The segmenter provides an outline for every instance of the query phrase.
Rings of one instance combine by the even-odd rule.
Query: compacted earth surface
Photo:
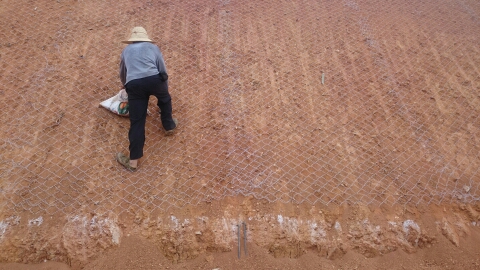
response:
[[[0,0],[0,123],[0,269],[479,269],[480,209],[480,6],[479,0],[407,1],[346,0],[340,1],[306,0],[175,0],[102,1],[84,0]],[[154,98],[150,99],[146,128],[146,143],[139,170],[131,174],[114,161],[116,152],[127,152],[129,120],[98,106],[100,102],[114,96],[123,88],[118,77],[119,57],[132,28],[142,25],[163,53],[168,71],[174,116],[180,120],[175,135],[165,137]]]

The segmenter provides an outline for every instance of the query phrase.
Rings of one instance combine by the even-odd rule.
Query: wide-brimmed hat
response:
[[[147,34],[147,31],[142,27],[134,27],[132,30],[131,37],[127,40],[121,42],[124,43],[129,44],[135,42],[152,42],[154,41],[150,40]]]

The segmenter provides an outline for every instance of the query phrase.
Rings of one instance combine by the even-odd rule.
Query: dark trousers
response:
[[[158,74],[156,75],[130,81],[125,85],[128,95],[130,124],[129,135],[129,141],[130,159],[134,160],[142,157],[145,140],[145,127],[148,103],[150,95],[154,95],[159,100],[157,104],[160,110],[161,120],[163,127],[167,130],[175,129],[175,124],[172,118],[172,112],[171,97],[168,91],[168,81],[162,82]]]

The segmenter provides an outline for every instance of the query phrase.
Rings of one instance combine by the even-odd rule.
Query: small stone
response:
[[[460,174],[457,172],[453,172],[451,175],[451,179],[456,182],[457,181],[460,179]]]
[[[464,185],[463,188],[466,193],[468,193],[470,190],[470,186],[468,186]]]
[[[200,231],[196,231],[195,234],[198,235],[202,235],[202,232]]]
[[[205,259],[208,263],[212,263],[214,260],[214,259],[213,255],[207,255],[205,258]]]
[[[458,247],[459,245],[459,237],[454,228],[450,225],[448,221],[445,218],[443,219],[442,234],[456,246]]]

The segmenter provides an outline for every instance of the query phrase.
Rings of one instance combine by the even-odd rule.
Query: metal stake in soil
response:
[[[241,254],[241,245],[240,230],[240,224],[237,225],[238,239],[238,257],[240,260]]]
[[[243,226],[244,240],[244,244],[245,256],[247,256],[247,226],[245,222],[243,222]]]

